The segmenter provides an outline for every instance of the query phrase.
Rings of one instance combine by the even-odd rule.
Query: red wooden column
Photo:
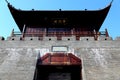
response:
[[[110,37],[109,36],[107,29],[105,29],[106,37]]]

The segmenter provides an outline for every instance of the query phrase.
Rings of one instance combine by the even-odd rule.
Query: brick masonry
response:
[[[83,80],[120,80],[120,40],[118,36],[116,40],[112,40],[112,38],[108,38],[102,37],[97,41],[96,41],[91,38],[87,37],[87,41],[86,38],[81,38],[81,40],[77,41],[75,39],[71,38],[68,40],[67,38],[63,38],[63,40],[57,41],[57,40],[53,38],[50,40],[47,38],[41,41],[42,40],[37,40],[37,38],[32,38],[32,41],[31,38],[26,38],[26,40],[19,40],[19,38],[15,38],[13,41],[13,39],[9,37],[7,40],[0,40],[0,80],[33,80],[36,63],[38,57],[38,53],[45,54],[45,52],[51,52],[51,47],[54,46],[67,46],[69,47],[69,51],[72,52],[82,60],[82,74]]]

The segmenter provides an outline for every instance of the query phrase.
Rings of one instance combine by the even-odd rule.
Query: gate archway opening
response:
[[[73,80],[77,79],[78,80],[82,80],[82,68],[81,59],[77,57],[71,53],[65,54],[64,53],[62,54],[60,53],[59,55],[58,53],[54,54],[47,53],[47,54],[43,56],[39,59],[37,64],[35,73],[34,80]]]

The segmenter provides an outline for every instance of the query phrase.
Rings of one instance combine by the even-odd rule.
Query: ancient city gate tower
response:
[[[74,43],[78,42],[83,38],[84,38],[88,41],[89,40],[88,37],[93,39],[96,41],[97,41],[99,36],[103,36],[107,37],[106,39],[106,41],[109,36],[109,35],[106,28],[104,32],[100,32],[99,30],[103,22],[106,17],[111,5],[111,4],[105,8],[100,10],[93,11],[85,10],[81,11],[77,10],[55,10],[51,11],[39,10],[32,10],[28,11],[17,9],[16,9],[9,4],[8,5],[9,9],[15,21],[19,28],[21,33],[19,34],[14,31],[15,30],[12,31],[10,39],[14,41],[18,36],[20,37],[19,39],[20,41],[24,41],[29,39],[31,41],[34,39],[36,39],[40,42],[37,43],[44,41],[44,43],[41,43],[40,47],[49,48],[49,52],[39,53],[36,63],[36,65],[34,73],[34,80],[72,80],[76,79],[79,80],[83,80],[82,67],[83,69],[82,61],[81,57],[77,55],[74,51],[74,49],[70,51],[70,47],[74,48],[76,46],[80,46],[78,45],[74,45]],[[75,42],[70,44],[64,45],[63,43],[65,42],[61,40],[66,40],[66,43],[72,41],[74,41]],[[60,42],[62,42],[62,44],[57,44]],[[33,43],[35,42],[29,42],[29,43]],[[52,41],[54,42],[49,42]]]

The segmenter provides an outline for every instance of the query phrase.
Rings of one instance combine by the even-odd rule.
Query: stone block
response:
[[[44,37],[43,40],[46,41],[56,41],[57,39],[57,37]]]
[[[99,36],[98,39],[98,41],[108,41],[113,40],[112,37],[111,37]]]
[[[73,37],[62,37],[62,40],[69,41],[75,41],[76,40],[75,36],[71,36]]]
[[[17,41],[22,40],[21,37],[7,37],[7,40],[12,41]]]
[[[24,40],[27,41],[38,41],[39,39],[39,37],[25,37]]]
[[[80,37],[80,41],[94,41],[94,37]]]

